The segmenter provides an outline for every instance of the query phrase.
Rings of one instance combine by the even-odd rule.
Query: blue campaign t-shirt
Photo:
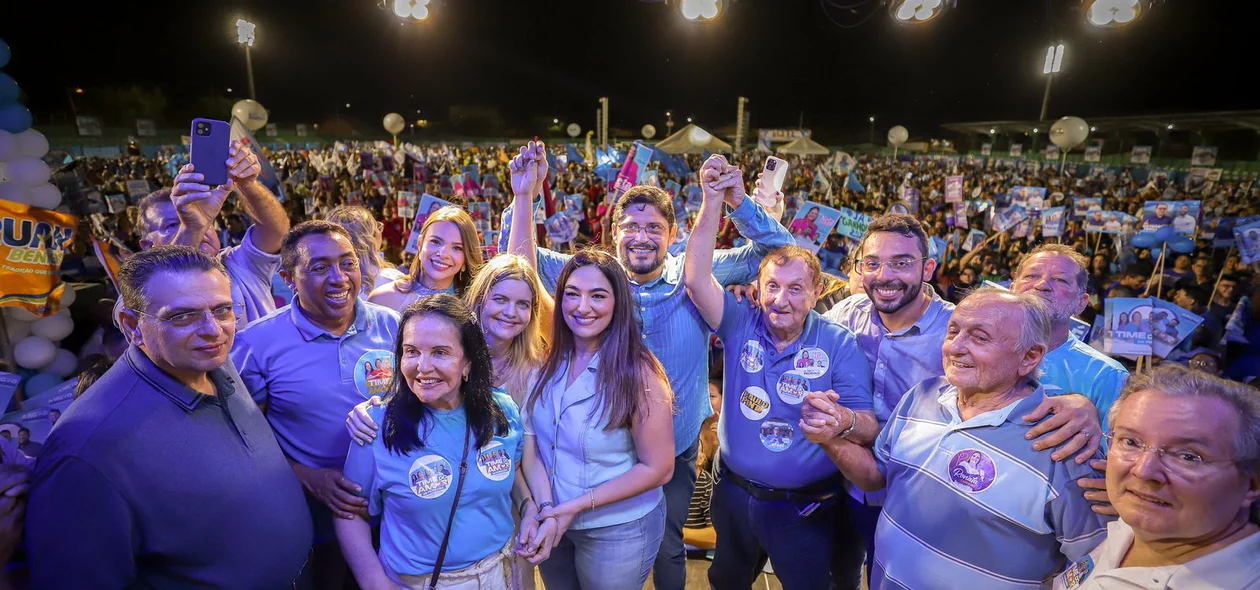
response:
[[[343,475],[363,488],[361,494],[369,500],[369,511],[373,516],[382,515],[380,558],[394,572],[405,575],[424,575],[432,572],[455,497],[466,427],[465,406],[444,411],[430,409],[428,420],[419,427],[423,446],[404,455],[393,453],[384,446],[384,436],[379,436],[369,445],[351,444]],[[508,395],[496,392],[493,397],[507,415],[509,426],[506,436],[494,436],[490,442],[477,450],[475,434],[468,452],[468,474],[457,509],[443,569],[451,571],[468,567],[498,551],[508,543],[514,531],[511,495],[515,473],[523,452],[523,432],[518,408]],[[369,408],[369,415],[378,424],[384,424],[385,407]]]
[[[723,405],[718,432],[724,466],[740,476],[773,488],[788,489],[801,488],[835,475],[838,471],[822,447],[807,440],[799,428],[804,400],[810,392],[834,390],[839,396],[838,404],[856,411],[869,411],[873,408],[871,369],[862,349],[851,331],[810,310],[800,337],[780,353],[767,332],[761,310],[735,301],[733,294],[726,293],[722,321],[717,331],[724,344],[725,372]]]

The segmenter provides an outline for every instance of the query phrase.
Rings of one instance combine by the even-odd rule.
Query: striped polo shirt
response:
[[[876,560],[871,576],[871,590],[957,588],[975,590],[1036,588],[1103,541],[1107,519],[1093,512],[1075,480],[1103,475],[1074,461],[1052,462],[1050,450],[1037,452],[1024,436],[1034,424],[1021,419],[1047,397],[1040,383],[1031,395],[1007,406],[962,421],[957,410],[958,391],[941,376],[920,382],[904,396],[875,443],[874,454],[880,470],[886,476],[888,496],[876,530]]]

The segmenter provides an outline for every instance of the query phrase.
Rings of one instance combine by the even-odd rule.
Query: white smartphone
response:
[[[768,186],[776,194],[782,191],[789,165],[787,161],[773,156],[768,156],[765,162],[762,176],[763,186]]]

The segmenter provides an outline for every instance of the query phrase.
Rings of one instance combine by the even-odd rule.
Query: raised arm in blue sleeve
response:
[[[745,197],[744,202],[730,213],[730,218],[741,235],[748,239],[749,243],[738,248],[717,250],[714,254],[713,269],[714,276],[722,286],[751,283],[756,277],[758,266],[767,253],[776,248],[795,243],[793,237],[783,225],[773,219],[749,197]]]

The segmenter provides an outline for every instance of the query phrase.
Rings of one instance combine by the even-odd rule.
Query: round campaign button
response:
[[[810,379],[815,379],[821,377],[827,373],[829,366],[829,358],[826,352],[820,348],[814,347],[809,347],[801,350],[794,356],[792,372],[796,373]]]
[[[768,395],[764,389],[756,386],[750,386],[741,393],[740,400],[740,407],[743,414],[748,420],[761,420],[767,415],[770,408],[770,401]]]
[[[780,399],[786,403],[793,405],[800,405],[805,397],[810,391],[810,384],[808,379],[801,375],[789,372],[782,375],[779,379],[776,386],[776,390]]]
[[[417,496],[426,499],[433,499],[442,496],[450,487],[453,480],[451,465],[445,458],[437,455],[425,455],[414,461],[409,471],[409,483],[412,490]]]
[[[949,479],[956,486],[971,493],[980,492],[990,487],[996,478],[996,466],[988,455],[979,450],[973,449],[965,449],[955,454],[949,462]]]
[[[357,390],[366,398],[373,396],[384,396],[388,394],[394,374],[394,353],[386,350],[369,350],[358,358],[354,372],[354,380]]]
[[[760,342],[753,340],[748,340],[742,347],[740,355],[740,365],[746,372],[753,373],[760,372],[764,365],[764,349]]]
[[[781,452],[789,448],[793,442],[794,432],[792,425],[785,420],[777,418],[772,418],[761,423],[759,430],[760,439],[763,445],[772,452]]]
[[[493,481],[501,481],[507,478],[511,473],[513,461],[507,449],[501,442],[493,440],[479,451],[477,458],[477,466],[482,475]]]

